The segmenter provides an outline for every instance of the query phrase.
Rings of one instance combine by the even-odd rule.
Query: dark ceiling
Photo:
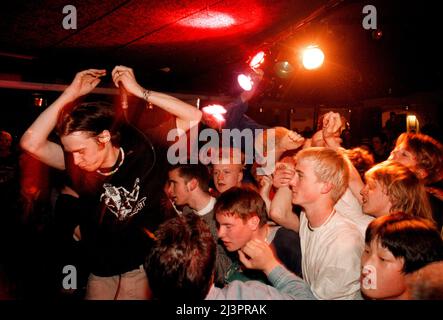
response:
[[[354,103],[369,98],[406,95],[419,91],[439,90],[443,81],[443,66],[440,50],[436,47],[441,39],[439,11],[433,1],[382,1],[270,0],[163,0],[159,1],[123,0],[96,1],[92,0],[76,1],[49,0],[45,1],[10,1],[3,3],[0,15],[0,75],[19,74],[22,81],[68,83],[76,71],[91,67],[111,69],[116,63],[133,67],[141,84],[147,87],[168,92],[198,93],[216,95],[235,95],[237,90],[234,81],[248,57],[257,49],[264,48],[268,54],[265,64],[265,79],[261,85],[260,97],[303,103]],[[300,47],[315,42],[323,48],[326,58],[323,68],[309,72],[301,68],[297,59]],[[367,3],[376,6],[378,27],[383,33],[381,39],[375,39],[371,31],[362,28],[363,8]],[[63,9],[67,4],[74,5],[77,11],[77,30],[64,30],[62,23],[64,18]],[[280,77],[275,71],[275,62],[288,60],[295,68],[287,78]],[[103,85],[110,85],[109,78]]]

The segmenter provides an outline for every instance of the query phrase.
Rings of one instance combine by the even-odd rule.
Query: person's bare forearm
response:
[[[299,232],[299,220],[296,214],[292,213],[292,192],[289,187],[282,187],[277,190],[271,203],[271,207],[269,213],[271,219],[278,224],[286,228]]]
[[[56,126],[60,111],[69,103],[73,102],[75,100],[72,95],[65,92],[45,110],[37,118],[25,132],[22,137],[20,143],[21,147],[36,158],[50,166],[60,169],[64,169],[64,161],[61,157],[61,147],[47,139]]]
[[[38,147],[47,142],[48,137],[55,128],[60,111],[69,103],[73,101],[71,97],[65,93],[64,93],[56,100],[45,110],[44,110],[25,132],[21,140],[22,147],[26,150],[30,151]]]
[[[150,91],[149,95],[147,98],[149,102],[157,106],[176,117],[178,121],[178,125],[180,125],[180,129],[187,130],[192,126],[196,124],[201,120],[202,114],[200,110],[193,106],[187,103],[169,95],[160,92]],[[141,98],[144,98],[142,93]]]
[[[68,104],[73,102],[80,97],[91,92],[100,82],[100,78],[106,74],[106,70],[102,69],[90,69],[81,71],[76,74],[73,81],[57,100],[56,100],[44,111],[38,117],[27,130],[22,137],[20,143],[22,148],[36,158],[50,166],[60,169],[65,169],[63,150],[60,145],[53,143],[47,139],[56,126],[60,111]]]
[[[123,66],[116,66],[112,72],[113,81],[118,88],[122,84],[128,92],[133,95],[148,102],[153,104],[171,114],[177,118],[177,127],[185,131],[200,121],[202,116],[202,112],[193,106],[170,95],[146,89],[139,85],[135,78],[134,71],[130,68]]]

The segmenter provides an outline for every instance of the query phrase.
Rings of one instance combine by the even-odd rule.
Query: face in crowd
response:
[[[61,141],[66,152],[71,153],[73,158],[74,164],[83,170],[90,172],[96,171],[97,169],[107,167],[107,160],[110,158],[112,150],[112,145],[110,142],[110,134],[105,130],[103,133],[97,136],[92,136],[89,132],[81,131],[76,131],[61,137]],[[112,163],[108,166],[111,167]]]
[[[213,172],[212,170],[214,185],[218,192],[222,193],[233,187],[240,186],[243,178],[243,164],[213,164]]]

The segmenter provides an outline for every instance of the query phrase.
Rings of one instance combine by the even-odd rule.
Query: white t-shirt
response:
[[[302,255],[302,270],[304,280],[308,282],[314,295],[319,299],[347,299],[352,300],[356,298],[360,291],[360,262],[361,256],[364,246],[364,240],[362,235],[355,224],[346,218],[337,211],[328,218],[322,226],[310,229],[307,218],[303,210],[300,217],[300,235]]]
[[[356,224],[362,234],[364,239],[367,227],[374,217],[363,213],[361,204],[348,187],[343,195],[338,201],[335,206],[336,211],[341,213],[344,217],[349,219]]]

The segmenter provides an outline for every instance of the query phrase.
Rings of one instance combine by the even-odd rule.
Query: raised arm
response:
[[[342,125],[340,114],[332,112],[327,113],[323,120],[323,136],[325,143],[326,147],[328,147],[338,151],[343,152],[344,149],[341,148],[341,139],[339,138],[340,132]],[[358,200],[361,205],[362,199],[360,192],[364,185],[364,184],[358,171],[346,155],[345,154],[345,158],[350,172],[349,187],[354,195]]]
[[[269,218],[278,224],[284,227],[299,232],[299,218],[292,210],[292,192],[288,184],[295,174],[295,167],[289,163],[281,162],[276,164],[276,169],[274,173],[273,182],[274,186],[277,190],[272,200],[269,212]]]
[[[59,169],[65,169],[64,154],[61,146],[48,140],[49,135],[55,129],[60,111],[68,104],[73,102],[78,98],[92,91],[100,83],[100,78],[106,74],[106,70],[90,69],[77,73],[73,81],[57,100],[54,101],[46,110],[42,112],[27,130],[26,130],[21,139],[20,144],[23,149],[42,162],[52,167]]]
[[[243,285],[248,286],[257,291],[264,291],[254,293],[249,297],[244,297],[251,299],[306,299],[311,300],[315,299],[308,284],[303,280],[285,268],[275,257],[269,245],[263,241],[256,239],[252,239],[239,252],[239,257],[242,263],[248,268],[260,270],[264,272],[273,286],[276,290],[268,286],[261,284],[257,285],[255,281],[248,281]]]
[[[112,72],[113,81],[118,88],[121,82],[126,90],[133,95],[157,106],[176,117],[177,128],[186,131],[195,125],[201,120],[202,112],[195,107],[187,103],[169,95],[162,93],[145,89],[137,83],[134,73],[132,69],[124,66],[116,66]]]

